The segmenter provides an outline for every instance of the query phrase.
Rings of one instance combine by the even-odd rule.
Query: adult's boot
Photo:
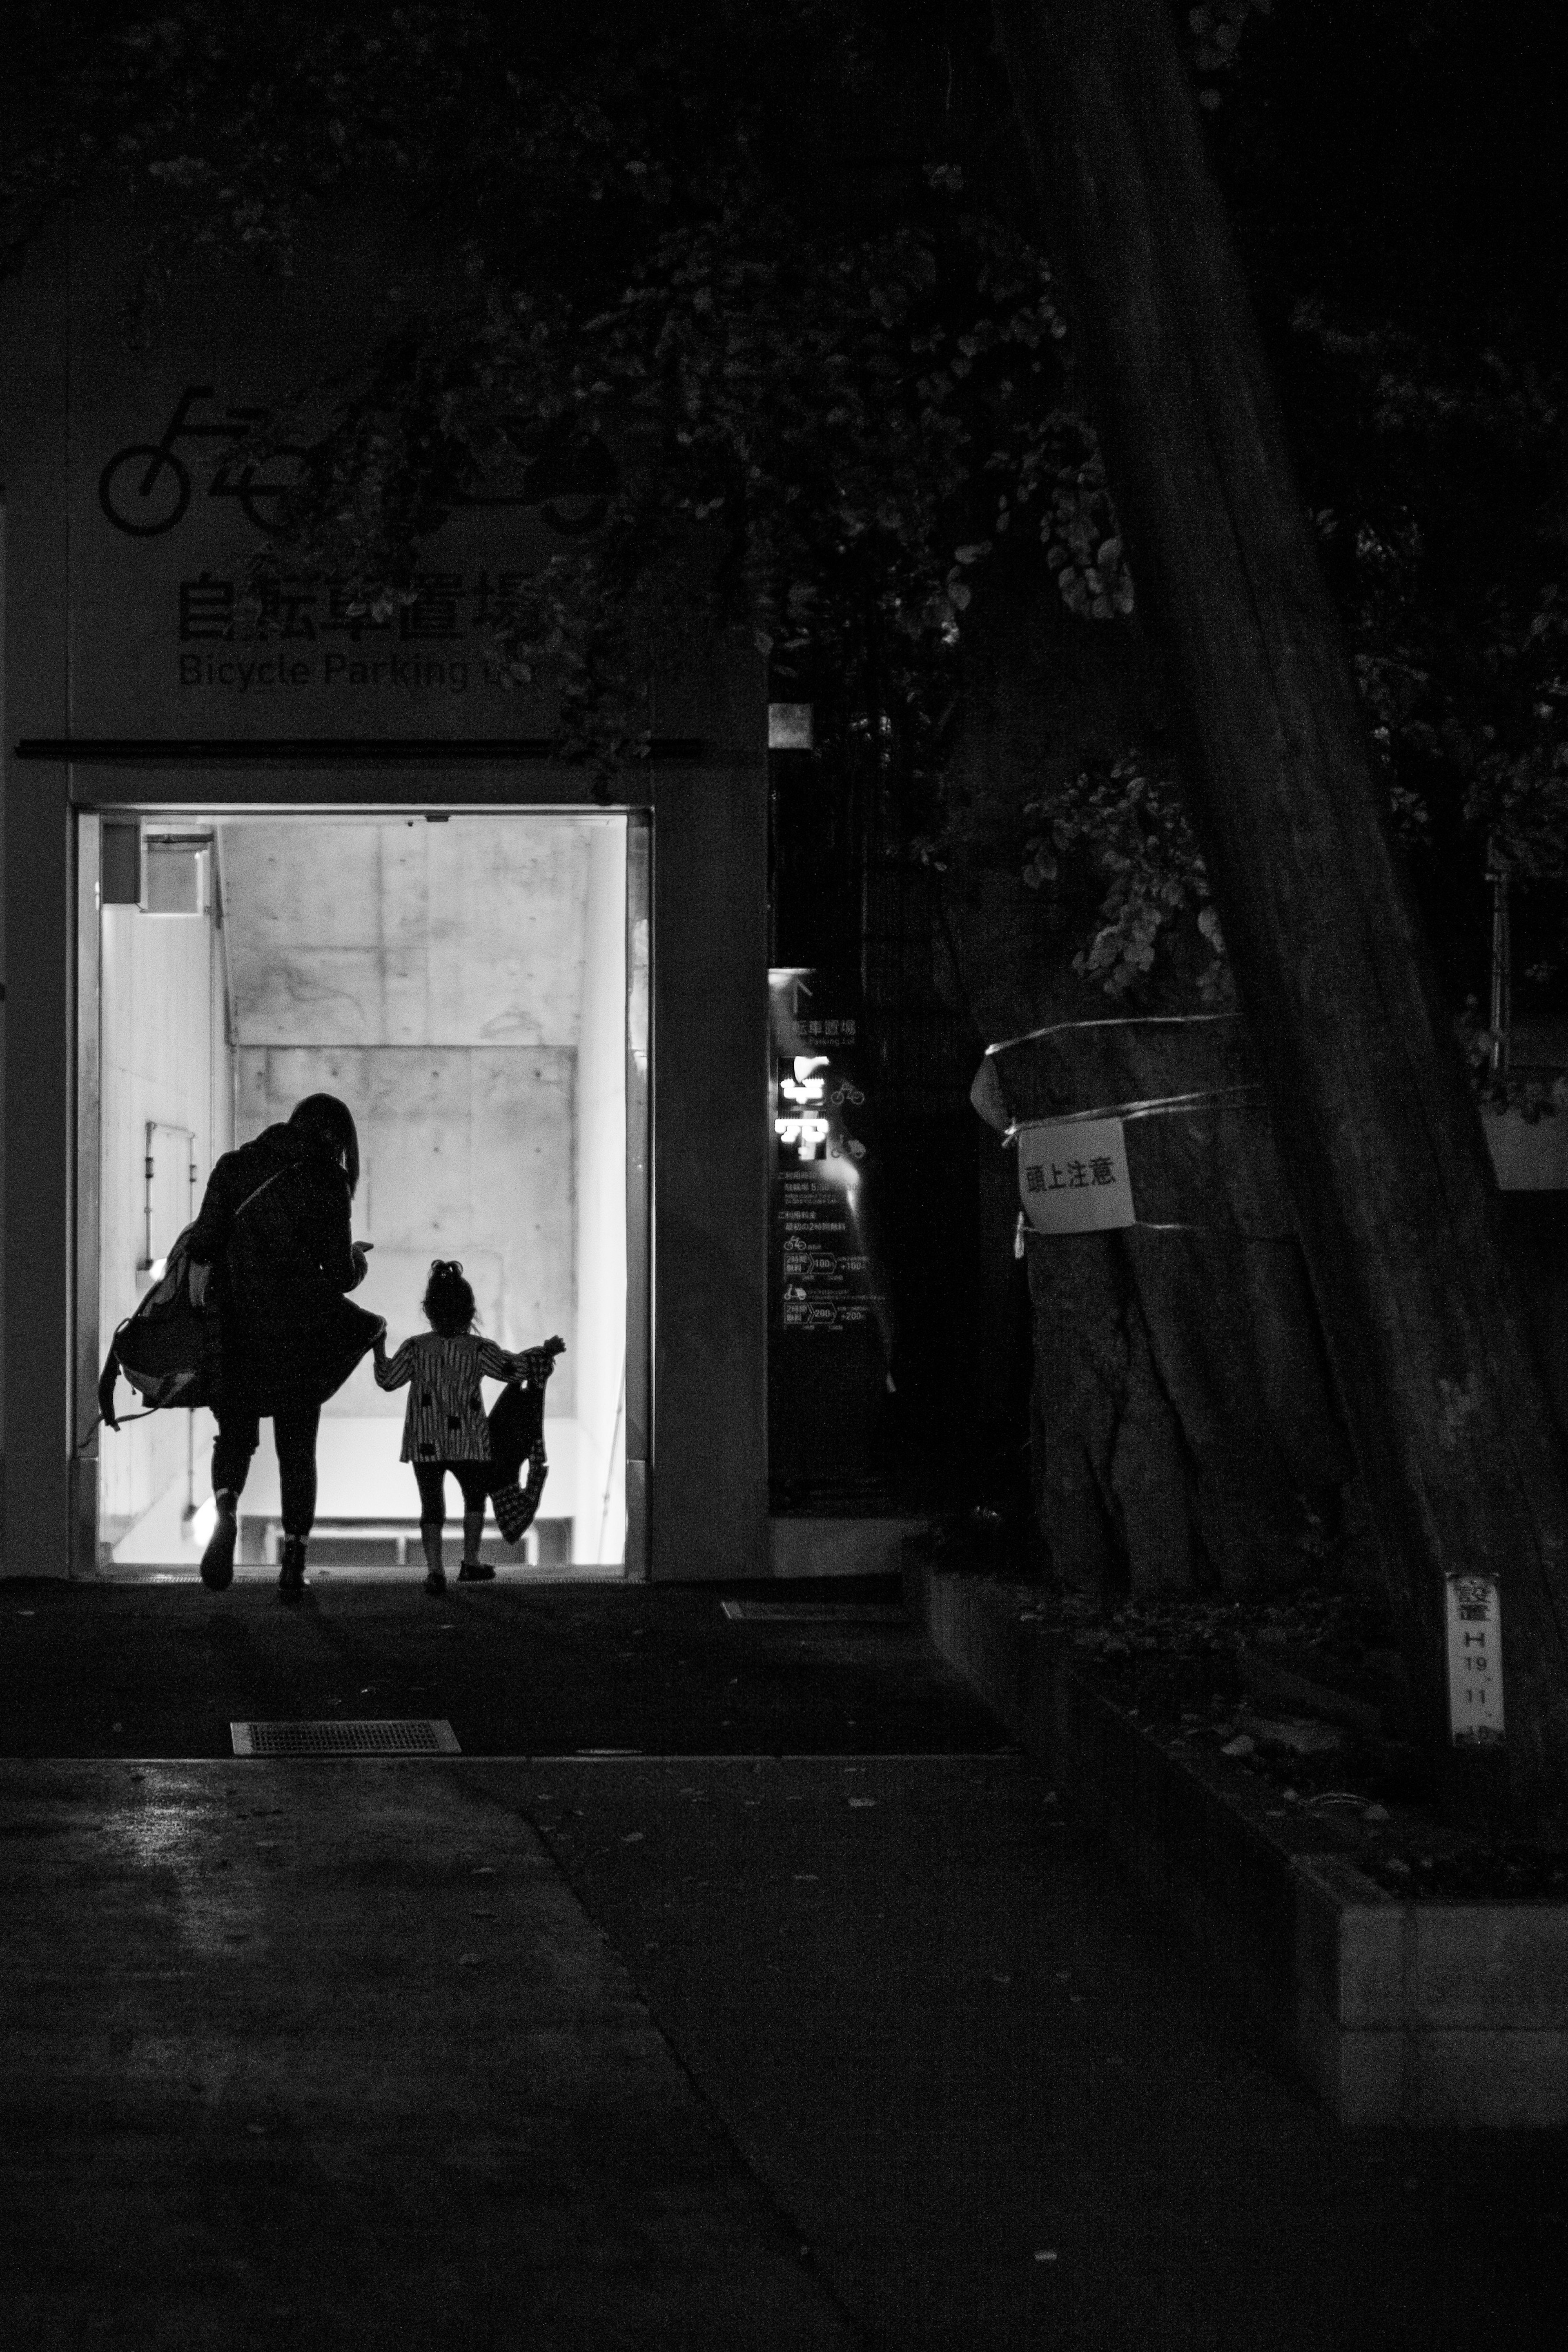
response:
[[[216,1526],[204,1551],[200,1566],[200,1574],[204,1585],[215,1591],[226,1590],[232,1582],[234,1559],[237,1536],[237,1495],[231,1490],[220,1490],[214,1496],[217,1515]]]
[[[279,1597],[286,1601],[296,1601],[302,1596],[305,1587],[305,1570],[306,1539],[301,1537],[284,1537],[281,1547],[279,1588]]]

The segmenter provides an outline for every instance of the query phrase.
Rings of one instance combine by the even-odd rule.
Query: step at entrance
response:
[[[721,1601],[723,1614],[732,1621],[837,1624],[843,1625],[875,1624],[905,1625],[910,1622],[905,1610],[900,1603],[755,1601],[730,1598]]]

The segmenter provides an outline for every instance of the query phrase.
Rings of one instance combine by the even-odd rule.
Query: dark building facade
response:
[[[382,617],[354,610],[333,581],[281,574],[259,610],[245,586],[283,476],[247,454],[245,436],[305,383],[363,358],[418,284],[438,287],[439,256],[415,272],[384,224],[342,225],[286,278],[201,257],[171,285],[143,349],[119,331],[138,245],[124,223],[70,219],[4,292],[5,834],[4,1556],[6,1573],[85,1573],[160,1556],[162,1525],[190,1521],[205,1493],[199,1440],[98,1429],[96,1386],[104,1347],[198,1195],[213,1158],[316,1085],[345,1095],[372,1146],[358,1210],[394,1331],[415,1328],[418,1268],[433,1255],[472,1256],[489,1327],[512,1346],[571,1325],[551,1474],[572,1506],[551,1560],[664,1578],[767,1572],[766,1235],[769,1169],[766,684],[758,657],[707,646],[647,673],[652,752],[603,798],[588,771],[551,757],[552,712],[505,683],[489,629],[503,597],[583,517],[538,506],[513,479],[458,511],[425,545],[408,599]],[[368,1525],[408,1515],[407,1498],[370,1489],[395,1469],[395,1424],[369,1396],[323,1422],[323,1513]]]

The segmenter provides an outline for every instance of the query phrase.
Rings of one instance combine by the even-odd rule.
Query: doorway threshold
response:
[[[416,1565],[360,1564],[345,1567],[307,1565],[305,1588],[330,1590],[381,1585],[406,1589],[423,1586],[425,1570],[422,1561]],[[633,1581],[623,1566],[508,1564],[498,1569],[494,1584],[509,1586],[616,1584]],[[198,1570],[188,1564],[110,1563],[79,1581],[125,1587],[193,1586],[200,1583]],[[277,1563],[238,1563],[234,1568],[234,1587],[266,1588],[277,1584]],[[450,1584],[458,1585],[455,1567],[447,1572]],[[481,1584],[463,1587],[465,1591],[483,1591]]]

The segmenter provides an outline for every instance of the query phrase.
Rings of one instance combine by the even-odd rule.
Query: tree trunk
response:
[[[1026,1271],[1034,1348],[1028,1461],[1037,1524],[1059,1579],[1104,1602],[1218,1589],[1254,1596],[1300,1581],[1314,1550],[1367,1516],[1350,1493],[1351,1463],[1266,1113],[1250,1095],[1237,1104],[1134,1121],[1126,1131],[1141,1219],[1186,1228],[1029,1239]],[[944,924],[959,995],[984,1040],[1025,1039],[989,1058],[995,1126],[1154,1097],[1222,1094],[1258,1079],[1239,1020],[1119,1019],[1104,988],[1071,968],[1079,933],[1048,896],[1024,884],[1024,799],[1132,750],[1154,757],[1146,730],[1164,728],[1169,704],[1142,633],[1069,616],[1053,583],[987,567],[963,642],[963,717],[946,772],[954,812],[945,845]],[[1009,1250],[1021,1200],[1016,1155],[983,1146],[983,1181],[1005,1185],[988,1226],[988,1248]],[[1204,1010],[1173,968],[1148,1009],[1166,1014]]]
[[[1492,1776],[1485,1755],[1447,1748],[1444,1577],[1463,1570],[1495,1577],[1502,1594],[1508,1777],[1516,1826],[1568,1838],[1568,1486],[1561,1448],[1500,1245],[1496,1202],[1477,1115],[1388,837],[1346,656],[1322,579],[1195,110],[1162,0],[994,0],[999,41],[1046,215],[1045,239],[1060,259],[1095,386],[1096,413],[1137,583],[1170,656],[1198,750],[1197,821],[1242,1001],[1258,1052],[1312,1285],[1342,1390],[1426,1731],[1458,1790],[1480,1794]]]
[[[1124,1231],[1073,1237],[1036,1234],[1028,1242],[1043,1409],[1089,1440],[1085,1449],[1100,1471],[1135,1596],[1187,1582],[1253,1597],[1299,1583],[1339,1520],[1351,1464],[1332,1401],[1282,1179],[1256,1085],[1256,1062],[1238,1017],[1113,1017],[1108,1005],[1085,1019],[1048,1021],[1041,1033],[1004,1046],[990,1057],[1000,1108],[1015,1122],[1130,1108],[1124,1140],[1138,1223]],[[1041,1499],[1047,1536],[1056,1546],[1060,1498],[1047,1424]],[[1116,1408],[1101,1448],[1081,1406],[1088,1378],[1092,1398]],[[1092,1252],[1107,1262],[1100,1293],[1087,1289],[1082,1264]],[[1152,1113],[1135,1105],[1180,1105]]]

